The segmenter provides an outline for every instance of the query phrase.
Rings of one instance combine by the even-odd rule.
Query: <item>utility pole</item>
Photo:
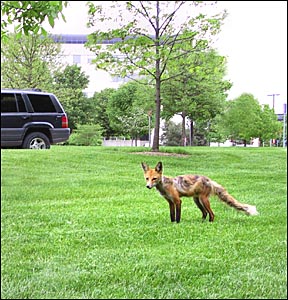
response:
[[[275,114],[275,96],[279,96],[281,94],[271,94],[266,96],[272,96],[273,98],[273,110]],[[271,142],[273,140],[270,139],[270,148],[271,146],[272,143]]]
[[[266,95],[268,96],[272,96],[273,98],[273,111],[275,107],[275,96],[279,96],[281,94],[272,94],[270,95]]]
[[[286,127],[285,129],[286,125],[285,127],[286,123],[285,117],[286,115],[286,108],[287,104],[285,102],[284,106],[283,119],[283,148],[287,147],[286,146],[285,144],[287,143],[285,143],[286,139]]]

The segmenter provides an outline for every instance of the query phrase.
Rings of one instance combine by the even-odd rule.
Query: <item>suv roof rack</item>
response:
[[[25,91],[29,91],[44,92],[39,88],[29,88],[25,89],[17,88],[1,88],[1,90],[10,90]]]

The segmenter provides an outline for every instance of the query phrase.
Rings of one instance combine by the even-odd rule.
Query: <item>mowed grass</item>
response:
[[[135,152],[148,150],[143,148],[128,148],[54,146],[48,151],[13,150],[1,150],[1,299],[218,299],[287,299],[287,150],[282,148],[211,148],[207,147],[161,148],[162,151],[189,154],[185,157],[139,154]],[[211,205],[215,215],[215,222],[201,221],[201,213],[191,198],[183,198],[181,223],[177,224],[170,222],[168,203],[154,190],[147,190],[140,162],[144,161],[154,167],[159,160],[163,162],[165,175],[172,176],[189,173],[206,175],[221,184],[240,202],[256,205],[260,215],[249,217],[223,204],[215,197],[211,198]]]

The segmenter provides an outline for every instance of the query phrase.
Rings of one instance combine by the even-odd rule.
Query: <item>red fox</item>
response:
[[[158,190],[163,197],[168,201],[170,209],[170,214],[171,222],[175,222],[179,223],[181,218],[181,197],[193,197],[195,203],[202,213],[202,219],[205,220],[208,212],[210,222],[214,222],[214,214],[210,206],[209,198],[211,195],[215,195],[221,200],[230,206],[249,215],[258,215],[258,213],[255,206],[240,203],[235,199],[219,184],[207,177],[199,175],[187,175],[173,177],[175,178],[163,176],[163,166],[161,161],[156,164],[155,169],[151,169],[146,163],[142,162],[141,164],[144,171],[144,175],[146,182],[146,187],[150,189],[154,187]]]

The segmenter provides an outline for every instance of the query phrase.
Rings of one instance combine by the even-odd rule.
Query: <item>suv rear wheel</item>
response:
[[[44,134],[40,132],[35,132],[28,134],[25,138],[22,147],[22,148],[27,149],[49,149],[50,147],[50,142],[47,136]]]

